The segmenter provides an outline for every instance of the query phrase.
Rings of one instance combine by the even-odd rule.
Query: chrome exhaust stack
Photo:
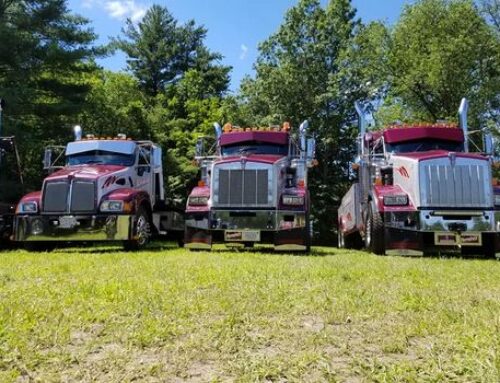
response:
[[[464,136],[464,150],[465,152],[469,152],[469,148],[468,137],[469,134],[468,129],[468,124],[467,117],[469,104],[467,99],[466,98],[462,98],[458,112],[459,118],[459,125],[462,130],[463,130]]]

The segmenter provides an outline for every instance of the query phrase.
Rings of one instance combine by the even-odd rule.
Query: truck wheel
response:
[[[338,248],[346,248],[345,243],[345,237],[341,229],[339,224],[338,233]]]
[[[496,252],[495,235],[484,235],[483,233],[483,240],[484,242],[482,248],[482,252],[485,257],[485,258],[492,259],[496,259]]]
[[[311,223],[309,214],[307,214],[306,217],[306,225],[305,244],[306,248],[304,252],[305,254],[309,254],[311,250],[311,244],[312,240],[311,235]]]
[[[152,234],[151,233],[151,224],[150,220],[149,215],[145,208],[141,207],[137,210],[134,218],[133,231],[133,239],[124,242],[124,249],[128,251],[134,250],[138,250],[143,248],[150,242]]]
[[[368,215],[365,227],[365,247],[369,250],[375,254],[380,255],[385,255],[384,223],[381,216],[378,212],[374,212],[371,203],[368,208]]]

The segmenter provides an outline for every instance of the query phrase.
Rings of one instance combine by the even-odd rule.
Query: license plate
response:
[[[435,233],[435,244],[441,246],[456,246],[460,245],[465,246],[482,246],[482,240],[481,233],[459,233],[461,234],[445,232],[439,233]]]
[[[260,240],[260,231],[225,231],[225,241],[229,241],[229,242],[233,241],[238,242],[259,242]]]
[[[70,229],[76,227],[78,224],[78,222],[76,218],[72,216],[64,216],[59,218],[59,227],[65,229]]]

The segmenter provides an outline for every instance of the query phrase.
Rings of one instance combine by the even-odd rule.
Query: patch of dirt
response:
[[[315,333],[320,332],[325,329],[325,323],[322,318],[315,316],[306,316],[305,318],[304,316],[302,323],[302,327],[307,330]]]

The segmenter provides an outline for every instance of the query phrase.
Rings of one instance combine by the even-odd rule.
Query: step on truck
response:
[[[44,166],[49,173],[43,182],[42,189],[24,196],[17,206],[15,224],[15,240],[23,243],[29,250],[50,249],[59,243],[84,242],[122,242],[125,248],[129,250],[143,248],[155,235],[166,236],[181,240],[184,228],[183,211],[177,210],[168,204],[165,197],[161,148],[150,141],[135,141],[121,134],[116,137],[99,138],[89,134],[82,139],[81,129],[78,125],[75,129],[75,141],[68,143],[66,147],[50,147],[45,151]],[[62,158],[63,166],[57,165]]]
[[[240,128],[227,123],[222,127],[215,123],[216,138],[215,153],[206,156],[206,139],[202,138],[198,141],[196,151],[196,160],[200,167],[201,177],[198,186],[193,189],[187,200],[186,213],[185,246],[191,249],[211,249],[213,243],[224,243],[230,246],[251,247],[255,244],[265,243],[274,245],[275,250],[309,252],[311,237],[310,206],[310,197],[308,189],[308,169],[314,165],[315,139],[308,134],[308,121],[300,124],[298,142],[293,138],[290,125],[286,123],[281,126],[266,128]]]
[[[387,252],[414,255],[452,252],[457,253],[470,253],[493,257],[499,249],[498,231],[498,209],[495,216],[495,198],[493,190],[491,156],[475,153],[470,153],[468,149],[467,100],[463,99],[459,111],[460,126],[441,124],[423,124],[391,126],[379,131],[367,131],[364,113],[360,105],[356,104],[360,122],[360,134],[358,140],[358,156],[353,165],[357,180],[343,198],[338,213],[338,225],[339,247],[350,248],[365,248],[376,254],[383,255]]]

